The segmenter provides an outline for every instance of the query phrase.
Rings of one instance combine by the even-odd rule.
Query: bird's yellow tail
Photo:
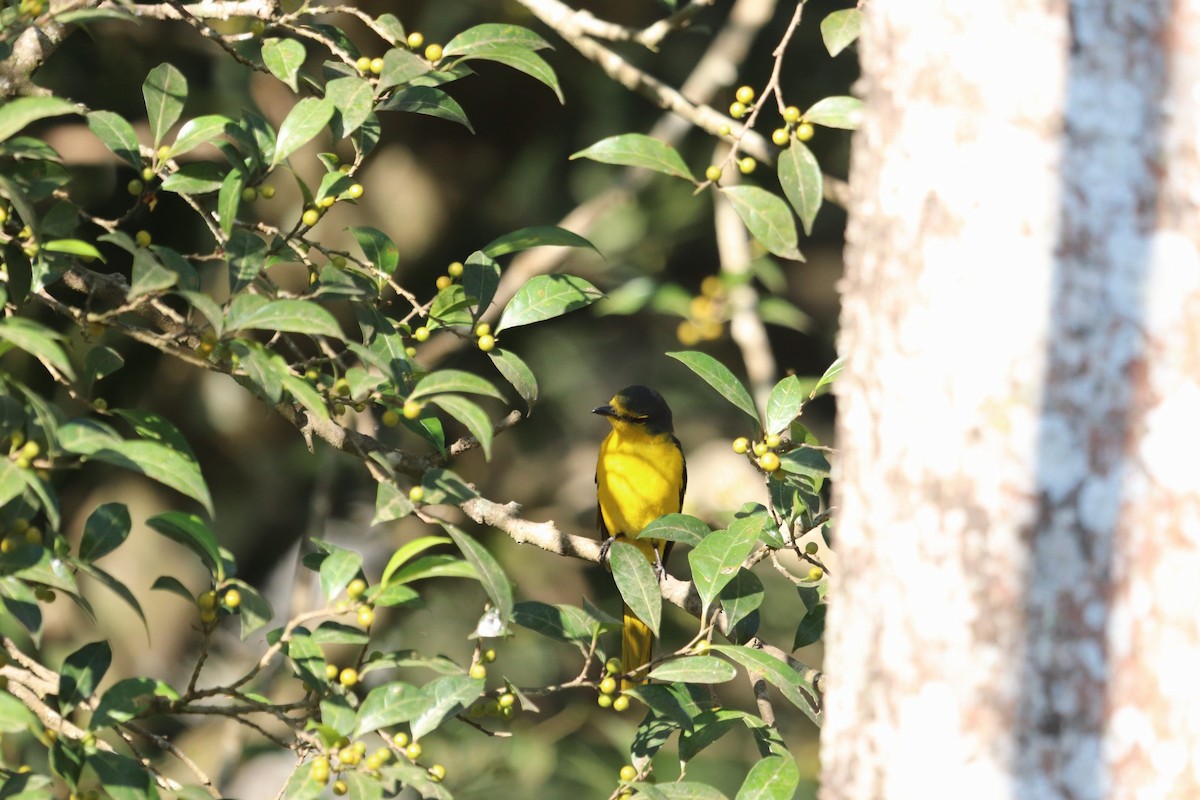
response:
[[[627,674],[650,663],[654,638],[650,628],[635,615],[628,606],[623,604],[622,657],[621,655],[622,671]],[[645,679],[644,673],[639,680],[623,680],[621,688],[625,690],[644,683]]]

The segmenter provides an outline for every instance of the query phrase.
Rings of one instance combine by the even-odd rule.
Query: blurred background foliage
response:
[[[634,195],[601,211],[586,235],[600,251],[573,250],[563,268],[596,284],[610,299],[547,325],[507,332],[504,345],[525,358],[540,382],[540,400],[530,417],[498,438],[490,465],[474,450],[454,466],[490,498],[521,503],[528,518],[554,520],[569,533],[594,531],[594,458],[607,423],[588,412],[628,383],[649,383],[669,399],[688,460],[691,490],[684,511],[708,519],[764,497],[763,481],[728,446],[733,437],[759,433],[665,351],[701,348],[743,376],[742,355],[724,327],[716,338],[681,347],[679,326],[705,278],[719,274],[711,194],[663,176],[649,176]],[[362,2],[368,14],[391,13],[435,43],[479,22],[510,21],[540,32],[556,47],[545,54],[559,76],[566,104],[525,75],[490,63],[448,88],[474,124],[474,133],[444,120],[411,114],[383,115],[383,140],[358,176],[367,191],[357,206],[339,203],[320,223],[316,233],[332,248],[353,249],[349,224],[378,226],[400,244],[398,282],[426,296],[450,263],[517,227],[552,224],[623,179],[619,168],[567,157],[606,136],[650,129],[665,112],[616,84],[514,2]],[[218,509],[213,529],[238,560],[241,577],[263,590],[280,616],[317,596],[310,573],[296,571],[300,544],[311,535],[363,551],[372,576],[400,542],[430,532],[414,519],[372,527],[376,485],[358,464],[320,445],[312,457],[294,430],[225,376],[195,369],[126,338],[103,341],[121,351],[127,367],[101,386],[110,406],[159,411],[179,426],[195,450]],[[49,610],[45,648],[60,657],[91,638],[109,637],[117,660],[106,682],[137,673],[184,681],[196,643],[192,606],[148,589],[161,562],[182,578],[194,562],[181,549],[136,523],[181,501],[147,480],[92,464],[60,484],[66,531],[77,538],[87,513],[110,497],[128,503],[136,526],[131,540],[106,566],[139,595],[150,621],[150,642],[119,601],[94,591],[99,628],[65,602]],[[180,21],[100,22],[72,34],[35,77],[38,83],[89,107],[118,111],[145,130],[140,84],[149,69],[168,59],[186,75],[190,89],[187,116],[254,108],[277,127],[295,98],[279,81],[236,64]],[[639,714],[596,713],[594,695],[584,692],[550,698],[538,715],[518,714],[511,739],[489,739],[465,726],[450,726],[426,743],[426,751],[446,750],[456,797],[604,796],[611,788]],[[827,202],[801,246],[807,263],[779,262],[757,250],[760,292],[785,298],[799,311],[789,325],[766,325],[778,374],[820,375],[833,359],[844,211]],[[517,584],[518,599],[579,603],[585,597],[611,612],[620,605],[608,575],[592,564],[553,556],[477,530]],[[273,794],[292,765],[292,754],[262,746],[231,721],[196,725],[181,743],[212,774],[235,776],[230,797]],[[75,177],[70,194],[90,213],[112,217],[127,209],[133,169],[118,163],[80,120],[58,119],[35,130],[60,152]],[[447,583],[429,595],[429,607],[392,620],[381,608],[375,632],[391,644],[463,655],[485,596],[474,582]],[[831,59],[820,42],[819,19],[849,3],[812,0],[783,64],[783,97],[802,108],[827,95],[848,93],[857,69],[852,55]],[[654,53],[630,44],[613,47],[670,85],[680,86],[729,13],[730,3],[716,2]],[[498,669],[518,686],[567,679],[579,669],[576,651],[526,632],[499,645]],[[743,63],[729,64],[713,106],[727,107],[737,85],[763,86],[795,5],[778,3]],[[184,253],[202,251],[212,243],[178,196],[163,191],[152,213],[143,206],[133,224]],[[698,760],[691,775],[733,795],[756,749],[748,734],[718,743],[726,759]],[[791,643],[795,588],[764,569],[763,639]],[[816,730],[793,708],[778,724],[812,791],[816,774]],[[253,213],[270,223],[289,227],[302,210],[300,192],[279,174],[273,201],[257,200]],[[599,18],[639,27],[663,15],[664,6],[643,0],[583,4]],[[845,176],[850,134],[821,127],[810,145],[827,174]],[[714,137],[692,129],[677,146],[696,175],[714,160]],[[832,443],[833,400],[827,395],[805,408],[805,421],[823,442]],[[490,370],[475,348],[434,347],[439,367]],[[256,657],[255,645],[228,633],[209,668]],[[696,621],[669,606],[663,639],[677,645],[691,636]],[[315,155],[328,141],[292,157],[295,169],[321,173]],[[37,365],[9,358],[3,366],[41,386]],[[819,644],[798,656],[819,666]],[[770,111],[759,127],[766,136],[778,121]],[[738,685],[739,704],[753,705],[748,687]],[[338,20],[354,38],[359,32],[354,21]],[[668,569],[686,578],[682,558]],[[223,32],[249,26],[232,20]]]

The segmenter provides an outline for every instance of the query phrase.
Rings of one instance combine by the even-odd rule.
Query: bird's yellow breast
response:
[[[617,422],[600,447],[596,476],[600,513],[610,535],[634,536],[653,520],[661,516],[680,511],[683,474],[683,456],[675,440],[668,433],[649,434],[639,426]]]

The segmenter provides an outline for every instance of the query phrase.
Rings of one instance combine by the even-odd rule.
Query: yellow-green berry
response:
[[[613,699],[612,695],[606,694],[599,694],[597,700],[597,705],[601,708],[610,708],[613,703]]]
[[[303,224],[309,227],[316,225],[320,218],[320,214],[318,210],[314,208],[309,208],[303,212],[301,220]]]
[[[750,174],[755,171],[757,164],[756,160],[753,157],[747,156],[738,161],[739,170],[744,174]]]
[[[424,488],[419,485],[410,488],[408,496],[410,501],[414,503],[420,503],[424,500],[425,492]]]
[[[599,691],[603,694],[610,695],[616,692],[617,684],[616,679],[610,676],[604,678],[599,685]]]
[[[236,589],[228,589],[223,596],[223,602],[225,606],[231,609],[235,609],[239,607],[241,602],[241,597],[240,592]]]
[[[795,128],[795,135],[797,139],[802,142],[806,142],[812,139],[815,132],[813,126],[807,122],[802,122]]]
[[[779,456],[772,452],[767,452],[759,458],[759,466],[765,471],[771,473],[779,469],[781,464]]]
[[[781,442],[781,436],[776,433],[769,433],[764,438],[764,442],[767,447],[773,449],[779,446]]]
[[[732,441],[732,448],[735,453],[739,454],[743,454],[748,451],[750,444],[747,437],[739,437]]]
[[[316,783],[324,784],[328,782],[330,775],[330,764],[328,758],[322,756],[313,761],[310,768],[310,776]]]
[[[459,277],[463,274],[464,268],[463,263],[456,261],[449,264],[447,268],[447,273],[450,277],[455,278]]]
[[[439,782],[443,781],[446,775],[446,771],[443,765],[439,764],[435,764],[430,767],[429,768],[428,772],[431,779],[435,782]]]
[[[427,46],[424,51],[425,59],[431,62],[438,62],[442,57],[443,53],[443,49],[442,45],[434,43]]]
[[[135,178],[129,181],[127,185],[127,191],[130,195],[139,196],[144,189],[144,183],[140,180]],[[4,220],[0,220],[1,224]]]
[[[631,765],[624,765],[620,771],[620,780],[626,782],[630,782],[636,779],[638,775],[637,769]]]
[[[790,140],[790,132],[785,128],[777,128],[772,132],[771,137],[773,143],[778,146],[783,147],[787,145]]]
[[[268,200],[272,199],[276,195],[276,190],[274,186],[270,184],[264,184],[259,188],[259,193],[263,199]]]
[[[356,599],[364,594],[368,585],[365,580],[361,578],[354,578],[348,585],[346,589],[347,596],[352,599]]]
[[[453,284],[453,279],[448,275],[442,275],[437,278],[435,285],[439,291],[447,288]]]
[[[381,73],[384,67],[384,59],[377,57],[370,60],[369,67],[371,73],[378,75]]]
[[[406,42],[409,48],[416,49],[422,46],[424,42],[424,37],[422,33],[414,31],[407,36]]]
[[[738,102],[748,105],[754,101],[755,97],[755,92],[753,88],[747,85],[743,85],[738,88],[735,93],[735,97]]]
[[[365,75],[371,71],[371,58],[367,56],[361,56],[356,60],[355,65],[358,72]]]
[[[718,128],[718,135],[723,137],[727,137],[731,135],[731,129],[729,125],[722,123]]]
[[[735,119],[739,119],[747,114],[747,108],[745,104],[736,101],[729,106],[729,115]]]
[[[252,202],[258,198],[258,192],[256,188],[252,186],[248,186],[243,188],[241,195],[242,202]]]
[[[722,176],[722,170],[720,166],[712,165],[705,170],[705,179],[713,183],[719,181]]]
[[[813,555],[817,553],[819,549],[819,545],[815,542],[811,541],[805,545],[805,552],[809,555]]]
[[[412,742],[404,748],[405,755],[411,760],[415,761],[421,756],[423,749],[419,742]]]
[[[360,627],[364,628],[368,628],[374,623],[374,610],[369,606],[362,606],[357,613],[357,620]]]
[[[809,569],[807,577],[809,581],[815,581],[819,580],[824,576],[824,572],[821,567],[813,566]]]
[[[479,349],[484,352],[489,352],[495,348],[496,342],[494,337],[490,334],[486,334],[479,337],[478,344]]]
[[[788,123],[796,123],[801,118],[801,113],[799,108],[795,106],[788,106],[783,110],[782,115],[783,119]]]
[[[354,183],[347,190],[347,195],[352,199],[358,199],[362,197],[365,191],[364,187],[358,183]]]
[[[341,670],[338,677],[339,683],[343,686],[348,688],[352,687],[358,683],[358,673],[356,669],[352,667],[348,667]]]
[[[340,670],[335,664],[326,664],[325,671],[327,680],[331,681],[336,680],[339,674]]]
[[[144,248],[149,247],[152,242],[152,236],[147,230],[138,230],[135,235],[135,241],[138,246]]]
[[[386,427],[395,427],[399,424],[400,416],[394,409],[389,408],[382,413],[381,420],[382,424]]]
[[[393,735],[392,740],[393,744],[399,748],[405,748],[409,743],[409,737],[407,733],[403,731],[398,731]]]
[[[402,413],[406,419],[413,420],[417,419],[420,415],[423,409],[423,404],[417,401],[409,400],[403,404]]]
[[[426,326],[420,326],[413,333],[414,339],[419,342],[424,342],[429,338],[430,332]]]
[[[471,665],[468,673],[470,678],[478,680],[485,679],[487,674],[487,667],[481,663],[476,663]]]
[[[624,695],[620,695],[614,699],[612,709],[617,712],[624,712],[630,707],[630,700],[628,696]]]

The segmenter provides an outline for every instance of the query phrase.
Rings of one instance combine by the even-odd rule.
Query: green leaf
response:
[[[413,741],[436,729],[445,719],[461,711],[482,694],[485,687],[485,681],[464,676],[446,676],[435,680],[420,689],[427,701],[427,705],[410,723],[410,733]]]
[[[143,677],[136,677],[122,680],[108,688],[103,694],[88,724],[88,729],[93,731],[125,722],[147,712],[154,698],[179,699],[179,695],[168,685],[163,682]]]
[[[675,781],[661,784],[649,784],[638,782],[631,784],[639,793],[634,796],[640,798],[645,795],[646,800],[727,800],[726,796],[709,784],[696,781]]]
[[[355,731],[356,738],[376,730],[410,721],[428,706],[427,698],[417,687],[400,681],[396,681],[375,687],[367,695],[359,706]]]
[[[330,120],[334,111],[334,105],[328,100],[309,97],[299,101],[291,110],[280,126],[275,149],[270,166],[274,167],[312,140],[323,130]]]
[[[649,677],[666,682],[679,682],[709,684],[726,682],[736,677],[736,669],[725,660],[711,656],[696,655],[673,659],[661,664],[651,671]]]
[[[713,645],[712,650],[723,654],[740,664],[749,671],[761,675],[779,690],[784,697],[795,705],[819,726],[821,714],[813,698],[817,697],[817,692],[808,679],[789,664],[763,651],[749,647],[737,645]]]
[[[348,229],[355,238],[363,252],[366,260],[382,275],[390,275],[396,268],[398,264],[398,249],[393,240],[381,231],[375,228],[363,226],[364,227],[352,227]]]
[[[621,623],[612,619],[603,620],[576,606],[564,605],[551,605],[535,601],[527,601],[515,604],[513,620],[516,624],[557,640],[570,643],[588,644],[600,633],[620,628]]]
[[[253,587],[241,580],[235,579],[229,583],[238,587],[241,597],[241,602],[238,608],[238,616],[241,622],[240,636],[244,642],[250,635],[270,622],[273,617],[273,610],[267,600]]]
[[[25,470],[20,469],[12,460],[3,457],[0,461],[0,508],[23,494],[27,485],[24,475]]]
[[[226,320],[226,330],[233,331],[251,329],[287,332],[326,336],[339,339],[343,338],[341,329],[333,315],[321,306],[311,301],[294,299],[268,300],[258,295],[239,294],[231,303]]]
[[[7,734],[14,734],[38,731],[41,723],[32,711],[8,692],[0,692],[0,733]],[[0,796],[4,791],[0,789]]]
[[[104,792],[113,800],[144,800],[157,799],[159,795],[153,778],[146,768],[137,760],[119,753],[99,750],[87,754],[87,762],[104,788]]]
[[[750,232],[768,251],[780,257],[800,261],[804,259],[798,248],[798,238],[792,212],[786,203],[776,195],[757,186],[745,185],[723,187],[721,190]]]
[[[421,86],[411,86],[397,92],[377,110],[394,110],[431,116],[460,124],[473,133],[475,132],[460,104],[445,92],[437,88]]]
[[[245,186],[245,176],[242,170],[235,168],[228,173],[223,180],[219,191],[217,205],[217,212],[222,232],[229,237],[233,232],[233,226],[236,219],[242,192]],[[239,231],[254,239],[259,238],[239,229]]]
[[[313,544],[325,554],[319,570],[320,584],[327,602],[332,603],[335,597],[341,593],[362,568],[363,558],[358,552],[337,546],[325,541],[313,539]]]
[[[822,638],[825,628],[826,613],[828,608],[827,604],[821,604],[807,612],[797,627],[794,638],[793,651],[815,643]]]
[[[409,395],[410,400],[450,392],[477,394],[503,399],[503,395],[488,381],[468,372],[450,369],[444,369],[428,374],[420,380]]]
[[[451,394],[440,394],[433,397],[430,401],[448,413],[464,425],[472,436],[478,441],[486,459],[490,460],[491,454],[491,446],[494,435],[493,427],[490,419],[486,412],[475,403],[460,396]]]
[[[825,16],[820,25],[820,30],[824,44],[831,57],[836,56],[857,39],[860,34],[863,19],[861,10],[857,8],[852,8],[835,11]]]
[[[286,84],[295,92],[299,91],[297,79],[299,70],[304,64],[307,54],[304,45],[295,39],[282,39],[270,37],[262,40],[261,54],[264,64],[270,71],[274,75]]]
[[[531,369],[513,352],[498,348],[488,354],[496,368],[524,400],[527,406],[527,415],[531,412],[538,396],[538,386],[536,378]]]
[[[676,726],[685,731],[690,730],[693,726],[691,715],[678,694],[670,687],[664,685],[646,683],[622,691],[643,702],[656,714],[671,721]]]
[[[370,524],[373,526],[405,517],[412,513],[414,507],[408,497],[407,493],[389,481],[379,481],[377,489],[375,512]]]
[[[381,587],[386,587],[398,569],[422,552],[436,546],[450,543],[454,540],[444,536],[423,536],[406,543],[395,551],[389,560],[382,574],[379,585]]]
[[[750,770],[736,796],[735,800],[792,800],[799,785],[799,770],[794,759],[786,756],[772,755],[757,762]]]
[[[326,783],[317,781],[313,776],[310,763],[304,763],[297,766],[289,777],[280,795],[288,800],[317,800],[324,792]]]
[[[683,351],[665,354],[681,362],[704,380],[722,396],[753,419],[756,424],[760,424],[758,414],[750,394],[726,367],[711,356],[697,351]]]
[[[734,577],[719,593],[720,602],[726,618],[726,626],[731,631],[743,620],[760,607],[764,599],[765,595],[761,580],[751,571],[742,567]]]
[[[406,564],[392,575],[388,587],[434,578],[459,578],[477,580],[479,576],[474,567],[469,563],[454,556],[446,555],[433,555],[416,559]]]
[[[300,403],[303,408],[318,419],[327,422],[330,418],[329,410],[322,396],[306,379],[287,373],[280,376],[282,388],[288,391],[296,401]]]
[[[508,24],[489,23],[474,26],[454,36],[445,46],[443,52],[445,57],[465,56],[480,52],[485,52],[490,48],[499,45],[514,45],[533,50],[537,50],[550,48],[549,43],[536,33],[524,27]]]
[[[785,430],[800,413],[807,398],[800,381],[796,376],[791,375],[778,382],[772,390],[767,402],[766,421],[764,428],[766,433],[779,433]]]
[[[716,531],[708,536],[688,554],[693,581],[707,611],[724,586],[734,578],[743,563],[753,551],[757,543],[756,531],[750,526],[742,531],[726,530]]]
[[[82,258],[94,258],[104,262],[104,257],[96,247],[90,243],[76,239],[57,239],[47,241],[41,245],[43,251],[62,253],[78,256]]]
[[[226,128],[233,124],[232,120],[222,115],[207,115],[191,119],[183,125],[170,149],[169,156],[173,158],[193,150],[197,147],[225,134]]]
[[[122,503],[112,502],[100,506],[88,517],[80,543],[78,552],[79,558],[88,561],[95,561],[113,551],[128,538],[131,528],[131,519],[127,506]]]
[[[141,169],[142,165],[138,139],[132,126],[124,117],[114,112],[101,110],[90,112],[87,116],[87,123],[90,129],[110,151],[123,161],[136,169]]]
[[[710,534],[711,530],[707,524],[695,517],[684,514],[678,513],[663,516],[649,523],[638,535],[637,539],[658,539],[679,542],[694,547]]]
[[[75,562],[78,569],[103,585],[123,600],[138,617],[145,628],[148,638],[150,632],[144,612],[137,598],[127,586],[110,574],[94,564],[83,562]]]
[[[781,456],[780,460],[782,469],[788,473],[807,476],[818,480],[822,480],[829,477],[831,467],[823,452],[817,449],[809,447],[800,447],[789,451]]]
[[[84,645],[66,657],[62,665],[58,696],[60,714],[69,715],[72,709],[89,699],[106,673],[112,662],[112,650],[107,641],[102,640]]]
[[[559,86],[558,79],[551,66],[537,53],[525,46],[507,41],[481,41],[470,47],[464,54],[457,45],[460,60],[486,60],[503,64],[526,74],[541,82],[552,90],[561,103],[565,103],[565,99]]]
[[[645,168],[657,172],[684,179],[696,183],[695,178],[677,151],[669,145],[643,134],[631,133],[606,138],[586,148],[571,155],[569,159],[586,158],[602,163]]]
[[[514,601],[511,583],[500,565],[487,549],[477,540],[450,523],[441,522],[442,526],[453,540],[468,562],[474,566],[480,582],[504,624],[508,623],[512,618]]]
[[[461,281],[465,293],[468,298],[473,298],[478,310],[477,315],[483,313],[491,303],[499,284],[501,271],[498,263],[492,258],[480,251],[475,251],[466,260]]]
[[[662,599],[658,579],[650,562],[638,547],[619,540],[614,542],[609,550],[609,559],[615,583],[623,599],[636,616],[649,627],[657,638],[659,633]]]
[[[596,251],[595,246],[586,239],[576,233],[557,226],[531,226],[514,231],[497,238],[483,248],[482,253],[491,258],[497,258],[504,255],[540,246],[585,247]],[[570,277],[568,276],[543,276],[547,277]]]
[[[142,90],[152,137],[153,146],[157,148],[162,142],[167,132],[180,117],[188,94],[187,81],[179,70],[169,63],[163,63],[151,70],[144,81]]]
[[[196,599],[192,595],[189,589],[177,579],[171,576],[159,576],[151,586],[151,590],[171,592],[185,600],[194,604]]]
[[[129,300],[144,295],[160,292],[174,286],[178,279],[178,274],[163,267],[151,251],[140,247],[133,255],[130,288],[127,296]]]
[[[832,385],[841,372],[844,366],[844,357],[839,357],[829,366],[813,388],[810,394],[810,399],[814,398],[820,395],[823,389]]]
[[[801,221],[806,234],[811,235],[813,223],[823,201],[823,175],[815,157],[809,148],[797,139],[780,152],[777,163],[778,178],[785,195]]]
[[[217,540],[206,524],[196,515],[175,511],[171,511],[154,516],[147,520],[146,524],[154,530],[193,551],[201,560],[219,582],[224,581],[224,568]]]
[[[66,354],[58,343],[62,337],[57,332],[35,321],[19,317],[8,317],[0,320],[0,339],[34,356],[45,365],[52,367],[67,378],[74,378],[74,371]]]
[[[536,276],[528,281],[516,292],[503,311],[494,331],[498,334],[505,329],[544,321],[590,305],[602,296],[601,292],[584,279],[573,276],[558,274]]]
[[[803,113],[803,118],[809,122],[833,128],[852,130],[856,130],[861,122],[863,107],[862,101],[857,98],[849,96],[831,96],[820,100]]]
[[[376,92],[381,93],[385,90],[398,85],[410,83],[414,79],[425,74],[431,70],[429,64],[406,47],[398,47],[388,50],[383,56],[383,68],[379,75]]]
[[[119,466],[149,477],[198,501],[212,515],[212,499],[198,465],[194,459],[158,442],[121,439],[115,432],[91,420],[76,420],[59,428],[58,435],[60,445],[69,452],[74,452],[92,459]]]
[[[8,100],[0,106],[0,142],[6,141],[28,125],[41,119],[68,114],[79,114],[79,109],[73,104],[62,98],[47,96],[45,97],[20,97]]]
[[[373,108],[373,94],[371,86],[367,81],[357,77],[350,76],[331,80],[326,86],[325,96],[334,106],[340,118],[338,122],[338,132],[341,139],[349,135],[359,128],[371,115]]]
[[[319,645],[312,640],[311,634],[307,629],[300,627],[293,630],[292,634],[286,645],[286,654],[297,674],[305,685],[318,691],[325,691],[327,686],[326,663],[322,650]]]

